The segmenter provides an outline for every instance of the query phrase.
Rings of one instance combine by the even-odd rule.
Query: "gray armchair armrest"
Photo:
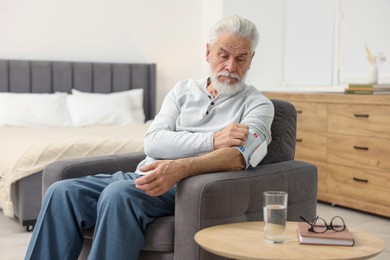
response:
[[[145,154],[142,152],[134,152],[132,153],[117,155],[102,156],[64,160],[58,161],[50,164],[43,170],[42,189],[42,194],[44,194],[47,188],[53,183],[60,180],[74,178],[102,173],[114,173],[118,171],[134,171],[139,162],[145,158]]]
[[[317,169],[314,165],[300,161],[286,161],[278,163],[263,165],[243,171],[205,174],[188,178],[180,182],[177,187],[175,215],[175,259],[217,259],[215,255],[211,255],[197,246],[193,238],[196,232],[204,228],[215,225],[235,222],[263,220],[262,205],[262,192],[269,190],[282,190],[288,192],[288,221],[298,221],[301,214],[311,220],[316,216],[317,176]]]

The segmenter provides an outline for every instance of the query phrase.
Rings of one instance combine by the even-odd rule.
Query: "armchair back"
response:
[[[266,156],[260,164],[263,165],[285,161],[292,160],[294,159],[295,152],[296,138],[296,120],[297,116],[295,108],[291,103],[281,100],[275,99],[271,99],[274,105],[275,113],[274,119],[271,127],[272,141],[268,147],[268,152]]]

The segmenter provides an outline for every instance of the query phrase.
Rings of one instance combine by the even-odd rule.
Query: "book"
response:
[[[372,84],[362,84],[354,83],[350,83],[349,85],[348,83],[348,88],[367,88],[371,89],[375,86]]]
[[[372,90],[351,90],[347,88],[344,91],[345,94],[373,94],[374,91]]]
[[[354,239],[351,232],[346,228],[345,230],[338,232],[331,230],[329,230],[324,233],[316,233],[308,231],[310,227],[309,223],[302,222],[298,222],[298,236],[300,244],[308,244],[327,245],[354,246]]]
[[[374,85],[372,84],[364,84],[350,83],[346,89],[345,87],[344,93],[347,94],[373,94],[374,90]]]
[[[370,87],[365,88],[361,87],[349,87],[347,88],[346,89],[346,90],[351,91],[351,90],[356,91],[372,91],[375,89],[373,88],[368,88]]]

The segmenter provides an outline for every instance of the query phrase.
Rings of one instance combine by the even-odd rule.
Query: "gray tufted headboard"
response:
[[[70,92],[72,88],[85,92],[102,93],[106,93],[122,91],[141,87],[144,91],[144,108],[146,120],[154,118],[156,111],[156,64],[146,63],[109,63],[87,62],[48,61],[8,60],[0,60],[0,92],[29,93],[37,93]]]

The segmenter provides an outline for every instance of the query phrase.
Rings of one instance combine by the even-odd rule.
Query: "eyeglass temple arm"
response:
[[[300,216],[301,219],[307,223],[307,224],[312,225],[312,223],[308,221],[302,216]]]

